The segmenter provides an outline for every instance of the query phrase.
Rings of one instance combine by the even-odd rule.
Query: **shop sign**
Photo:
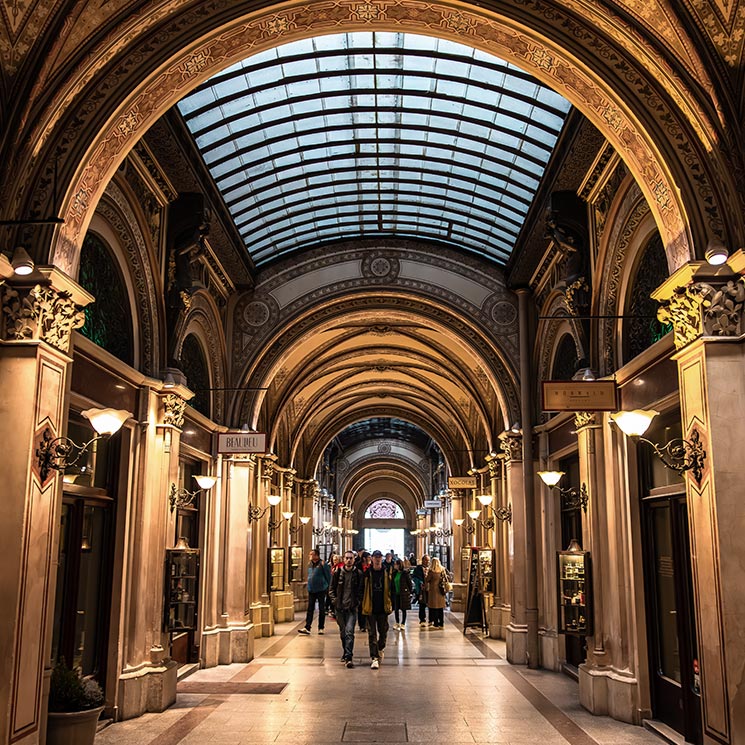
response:
[[[266,433],[255,433],[236,432],[232,433],[219,433],[217,451],[222,454],[264,454],[266,451]]]
[[[477,481],[475,476],[468,476],[466,477],[450,477],[448,480],[448,489],[458,489],[477,488]]]
[[[601,381],[542,381],[543,410],[552,412],[565,411],[573,412],[618,411],[618,389],[615,380]]]
[[[438,499],[433,499],[431,500],[424,500],[423,504],[425,508],[432,509],[437,509],[442,507],[442,500]]]

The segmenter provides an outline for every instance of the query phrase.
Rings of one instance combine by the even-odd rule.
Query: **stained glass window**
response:
[[[365,518],[380,519],[404,519],[404,514],[400,506],[396,503],[387,499],[381,499],[372,503],[367,509],[365,513]]]
[[[127,364],[134,365],[133,327],[130,305],[125,283],[117,263],[111,251],[99,237],[92,233],[87,233],[81,250],[80,267],[78,280],[80,285],[95,297],[95,302],[85,307],[85,324],[79,331],[89,339]]]

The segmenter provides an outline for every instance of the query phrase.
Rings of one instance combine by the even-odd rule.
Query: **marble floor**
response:
[[[341,644],[332,620],[321,637],[314,626],[310,637],[296,633],[303,623],[277,625],[275,637],[256,640],[256,657],[250,664],[236,664],[197,671],[180,682],[176,705],[164,712],[110,725],[97,734],[96,745],[263,745],[267,743],[291,743],[295,745],[334,745],[338,743],[398,743],[520,745],[659,745],[664,741],[644,729],[590,714],[579,705],[577,684],[565,675],[510,665],[504,659],[504,642],[487,639],[471,630],[464,636],[459,615],[446,612],[444,631],[420,628],[415,613],[409,615],[405,632],[390,630],[384,659],[379,670],[370,670],[366,634],[356,632],[354,670],[340,664]]]

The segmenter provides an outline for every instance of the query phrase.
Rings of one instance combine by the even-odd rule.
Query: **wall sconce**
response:
[[[642,436],[648,429],[653,419],[659,412],[652,410],[635,410],[631,411],[623,411],[610,415],[610,419],[616,423],[626,436],[634,440],[640,440],[651,446],[656,454],[666,467],[679,473],[690,470],[699,487],[703,476],[706,453],[700,440],[699,431],[694,427],[691,433],[691,439],[675,438],[666,444],[661,446]]]
[[[501,521],[505,521],[511,524],[512,514],[511,503],[506,507],[501,507],[495,508],[491,506],[493,499],[493,495],[483,494],[477,496],[478,501],[492,512],[492,516],[478,521],[488,530],[494,529],[496,523],[494,521],[495,518]]]
[[[323,521],[323,527],[319,528],[312,528],[313,535],[318,537],[325,536],[331,532],[332,525],[330,521]]]
[[[586,513],[589,497],[585,483],[583,482],[578,490],[576,487],[563,488],[558,486],[558,483],[565,474],[561,471],[538,471],[537,473],[543,482],[550,488],[557,488],[559,491],[562,507],[568,509],[575,509],[579,507]]]
[[[97,435],[82,445],[78,445],[68,437],[64,436],[53,438],[52,430],[48,427],[45,428],[35,453],[40,474],[41,481],[45,482],[51,470],[63,471],[68,467],[75,465],[93,443],[109,437],[119,431],[125,421],[132,416],[131,412],[109,408],[105,409],[92,408],[81,412],[91,423]]]
[[[471,521],[467,521],[463,518],[454,519],[455,524],[463,529],[468,535],[472,535],[476,529],[476,523],[479,519],[481,511],[480,509],[468,510],[467,514]]]
[[[262,518],[271,507],[276,506],[282,501],[282,497],[279,495],[267,495],[268,506],[263,509],[260,507],[251,503],[248,507],[248,517],[249,523],[256,522]]]
[[[443,529],[443,524],[438,522],[439,523],[435,523],[428,529],[430,533],[438,537],[448,537],[452,536],[453,532],[451,529]]]
[[[191,506],[201,491],[209,491],[215,484],[217,480],[215,476],[197,475],[193,477],[199,486],[199,490],[189,491],[184,488],[178,490],[174,482],[171,484],[171,488],[168,496],[171,514],[177,508],[182,508]]]
[[[303,527],[309,523],[312,517],[306,516],[299,516],[299,524],[292,525],[294,524],[290,523],[289,527],[289,531],[290,535],[293,539]],[[292,516],[292,512],[288,514]]]
[[[281,526],[283,522],[290,522],[295,513],[291,511],[286,511],[281,513],[283,518],[279,520],[274,520],[270,519],[268,523],[269,532],[273,532]]]

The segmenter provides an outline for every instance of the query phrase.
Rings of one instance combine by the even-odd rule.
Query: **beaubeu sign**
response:
[[[225,454],[264,454],[266,451],[266,433],[257,433],[236,432],[232,433],[219,433],[217,447],[218,453]]]

